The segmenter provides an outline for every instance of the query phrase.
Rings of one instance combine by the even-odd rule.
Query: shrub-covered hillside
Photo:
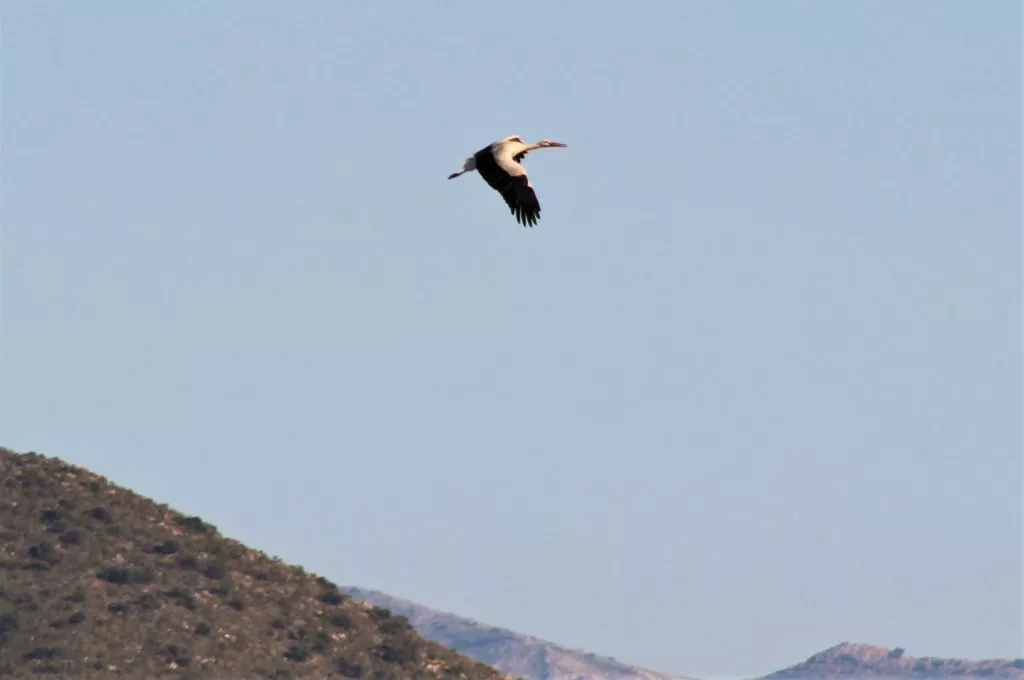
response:
[[[128,491],[87,470],[36,454],[20,454],[0,447],[0,675],[24,676],[46,674],[78,678],[111,677],[278,678],[305,677],[496,680],[505,677],[495,670],[418,636],[406,618],[350,598],[332,583],[220,535],[213,526]]]

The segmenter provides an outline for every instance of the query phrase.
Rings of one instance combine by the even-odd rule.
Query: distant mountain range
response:
[[[507,674],[532,680],[687,680],[682,676],[665,674],[619,662],[615,659],[568,648],[532,637],[419,605],[378,591],[354,587],[341,588],[354,598],[405,616],[421,636],[456,650],[460,653],[494,667]]]
[[[212,524],[138,495],[86,469],[33,453],[22,454],[0,447],[0,676],[99,678],[121,677],[242,678],[373,678],[379,680],[511,680],[506,674],[529,680],[687,680],[562,646],[362,588],[341,588],[324,578],[221,535]],[[1024,678],[1024,659],[975,661],[909,656],[902,649],[843,643],[760,680],[800,680],[841,676],[868,678],[950,678],[955,677]]]
[[[540,639],[430,608],[374,590],[355,587],[341,589],[354,598],[407,617],[420,635],[513,676],[534,680],[681,680],[684,676],[666,674],[622,663],[615,659],[571,649]],[[908,678],[951,678],[976,677],[1024,679],[1024,659],[968,660],[909,656],[903,649],[844,642],[814,655],[802,662],[757,680],[805,680],[834,677],[887,679]]]

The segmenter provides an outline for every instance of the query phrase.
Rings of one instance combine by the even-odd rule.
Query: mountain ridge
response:
[[[377,680],[511,680],[510,674],[528,680],[697,680],[691,676],[665,674],[430,608],[362,586],[344,587],[221,535],[213,525],[110,482],[107,478],[57,458],[0,447],[0,676],[46,674],[89,679],[114,675],[199,678],[210,677],[362,677]],[[801,680],[826,677],[899,678],[983,677],[1024,679],[1024,658],[971,660],[909,655],[901,648],[843,642],[756,680]]]
[[[759,680],[797,680],[827,677],[887,678],[944,678],[965,677],[1024,678],[1024,658],[1012,659],[992,659],[972,660],[929,656],[917,657],[907,654],[904,648],[849,642],[842,642],[808,657],[805,661],[761,677]]]

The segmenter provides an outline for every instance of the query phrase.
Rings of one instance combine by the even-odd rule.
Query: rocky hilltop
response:
[[[223,536],[212,525],[127,490],[90,471],[53,458],[0,449],[0,676],[28,677],[47,675],[80,679],[121,677],[132,678],[373,678],[377,680],[501,680],[504,676],[496,670],[419,636],[406,618],[350,597],[329,581]]]
[[[355,587],[345,587],[344,591],[353,597],[390,610],[406,617],[421,635],[507,673],[530,680],[683,680],[681,676],[673,676],[625,664],[614,659],[564,647],[550,642],[430,608],[377,591]]]
[[[891,648],[873,645],[844,642],[814,655],[801,663],[765,676],[763,680],[817,679],[838,677],[875,678],[939,678],[962,677],[1024,678],[1024,659],[1009,660],[999,659],[974,661],[933,657],[917,657],[906,654],[902,648]]]

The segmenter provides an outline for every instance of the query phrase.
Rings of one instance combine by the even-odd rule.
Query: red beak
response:
[[[561,143],[562,142],[550,141],[550,139],[547,143],[548,146],[555,147],[567,147],[567,144]]]

